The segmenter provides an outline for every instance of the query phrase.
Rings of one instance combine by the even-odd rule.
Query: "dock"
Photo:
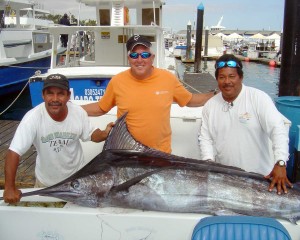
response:
[[[280,68],[281,66],[281,62],[273,59],[265,58],[262,57],[258,58],[253,58],[247,57],[240,55],[235,55],[236,57],[242,61],[249,62],[253,62],[261,64],[268,65],[273,67],[277,67]],[[211,57],[203,56],[202,58],[203,60],[214,61],[219,58],[217,56]],[[190,59],[186,60],[185,57],[181,57],[180,61],[183,63],[194,63],[194,59]]]
[[[193,73],[185,72],[183,78],[182,82],[186,89],[193,93],[204,93],[212,91],[217,88],[217,82],[215,78],[209,73]]]
[[[242,61],[251,62],[253,62],[261,64],[268,65],[270,66],[270,62],[274,62],[274,63],[273,67],[277,67],[279,68],[281,67],[281,63],[280,61],[276,61],[272,59],[264,58],[252,58],[246,57],[239,55],[234,55]]]
[[[34,175],[35,166],[36,152],[33,146],[21,157],[16,178],[16,183],[17,187],[22,188],[26,188],[33,187],[35,182],[35,173]],[[0,120],[0,189],[4,189],[4,171],[5,159],[8,148],[11,142],[17,128],[19,124],[19,121],[5,120]]]

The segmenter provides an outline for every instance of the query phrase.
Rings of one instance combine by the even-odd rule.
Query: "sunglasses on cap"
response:
[[[137,59],[140,55],[141,57],[141,58],[145,59],[149,58],[152,54],[149,52],[143,52],[141,53],[133,52],[129,54],[129,57],[133,59]]]
[[[232,60],[226,62],[225,61],[221,61],[216,63],[215,66],[216,70],[217,69],[225,67],[236,68],[240,68],[240,66],[236,61]]]

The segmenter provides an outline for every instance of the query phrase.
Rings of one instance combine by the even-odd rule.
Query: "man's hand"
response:
[[[291,188],[293,187],[289,180],[288,180],[286,172],[286,168],[285,166],[281,167],[283,166],[274,165],[274,167],[270,174],[264,177],[271,180],[271,183],[268,190],[271,192],[276,184],[277,186],[277,194],[279,194],[279,196],[282,192],[287,193],[287,185]]]
[[[111,123],[107,124],[106,129],[104,131],[106,134],[107,137],[109,133],[114,125],[114,122],[109,122]]]
[[[102,131],[99,128],[94,131],[91,136],[91,141],[96,142],[100,142],[106,140],[109,134],[109,133],[114,125],[114,123],[112,122],[108,124],[107,123],[106,129]]]
[[[7,203],[15,203],[19,202],[21,198],[22,192],[18,189],[12,188],[14,189],[5,189],[3,195],[4,201]]]

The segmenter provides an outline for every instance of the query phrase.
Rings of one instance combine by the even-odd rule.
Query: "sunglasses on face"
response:
[[[240,68],[240,65],[235,61],[231,60],[226,62],[225,61],[221,61],[215,64],[215,68],[217,69],[227,67],[236,68]]]
[[[149,58],[152,54],[149,52],[143,52],[141,53],[133,52],[129,54],[129,57],[133,59],[137,59],[140,55],[141,57],[141,58],[145,59]]]

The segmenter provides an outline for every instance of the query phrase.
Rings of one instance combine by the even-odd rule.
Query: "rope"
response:
[[[29,79],[21,91],[12,103],[4,110],[0,113],[0,116],[4,113],[15,103],[26,88],[29,83]]]

